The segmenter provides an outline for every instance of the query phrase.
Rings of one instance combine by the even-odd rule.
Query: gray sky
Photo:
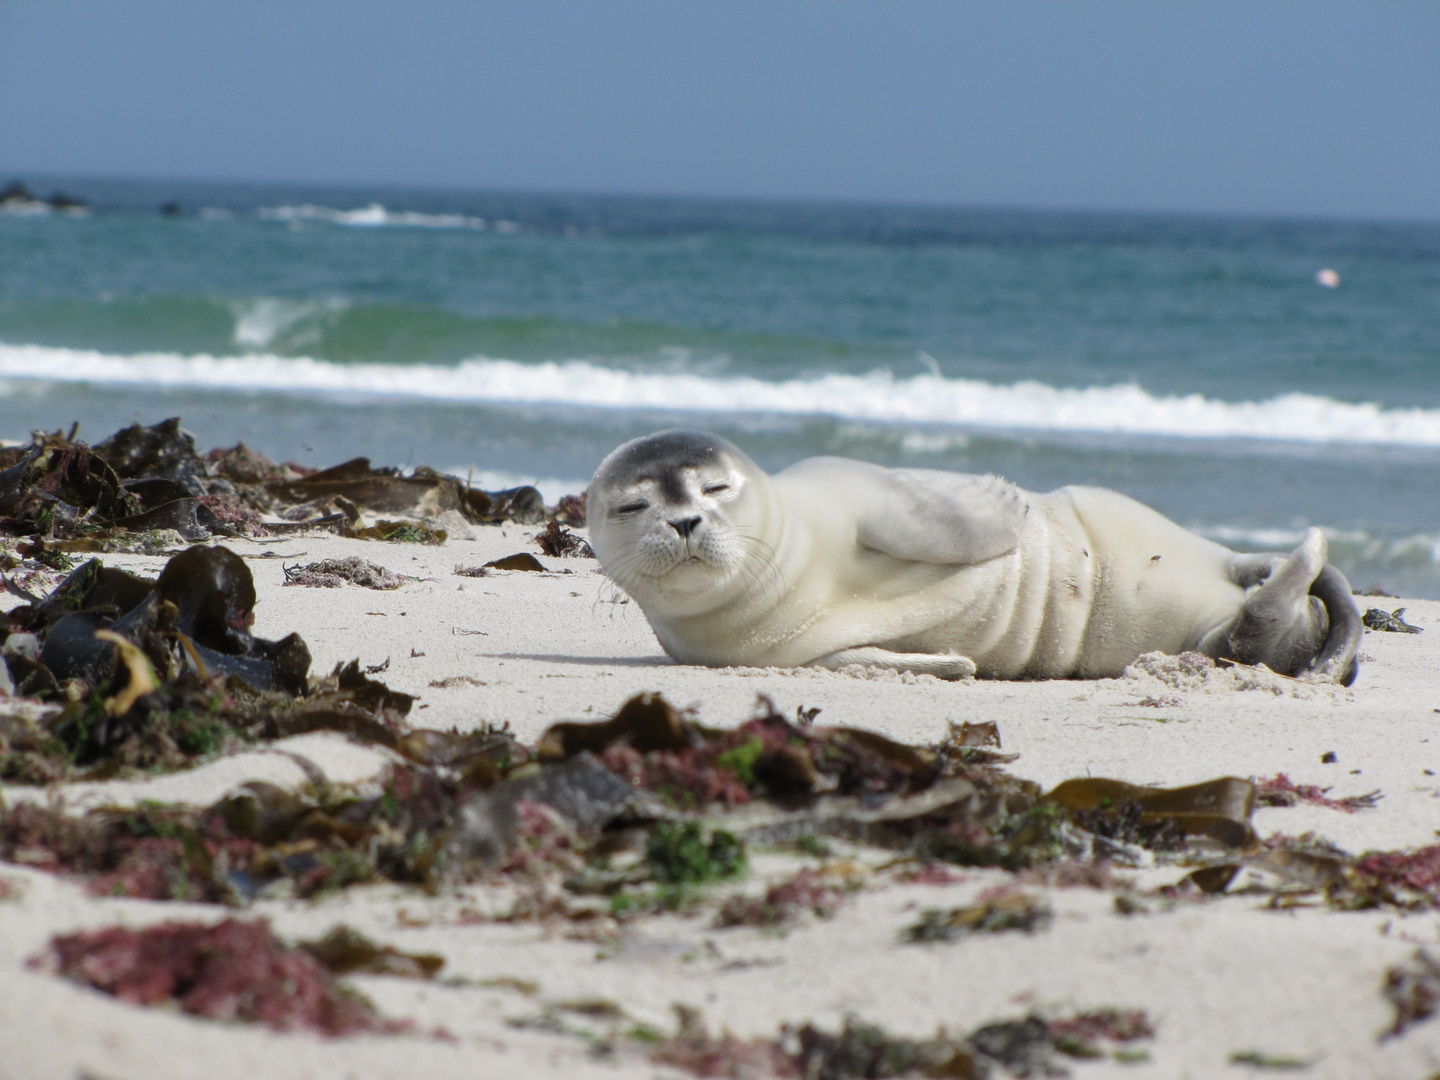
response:
[[[961,204],[1440,218],[1440,3],[1264,0],[1167,2],[793,2],[789,0],[550,2],[303,0],[0,0],[0,177],[44,174],[416,184],[486,188],[896,200]]]

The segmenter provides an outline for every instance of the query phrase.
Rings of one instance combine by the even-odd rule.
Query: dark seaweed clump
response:
[[[941,876],[938,864],[1004,867],[1040,882],[1108,887],[1111,865],[1131,865],[1148,850],[1166,858],[1203,862],[1183,883],[1200,894],[1223,892],[1246,864],[1280,876],[1287,894],[1319,893],[1334,907],[1440,908],[1440,847],[1356,855],[1280,838],[1261,844],[1251,826],[1256,784],[1232,776],[1176,789],[1147,788],[1101,778],[1067,780],[1048,793],[983,758],[994,732],[962,727],[936,747],[911,747],[859,729],[816,725],[811,714],[789,719],[762,697],[755,717],[733,730],[708,729],[655,695],[639,695],[606,722],[554,724],[532,751],[501,729],[465,733],[410,729],[405,719],[411,700],[365,675],[353,662],[295,694],[253,691],[236,675],[190,673],[177,681],[219,701],[212,714],[228,738],[267,738],[327,728],[392,748],[408,761],[388,769],[379,794],[362,796],[321,786],[300,794],[253,782],[206,810],[156,806],[69,816],[60,808],[23,803],[0,811],[0,857],[83,876],[96,892],[241,904],[261,895],[305,895],[381,878],[435,889],[445,882],[499,874],[564,884],[571,895],[606,895],[617,917],[688,902],[697,891],[744,875],[747,846],[757,843],[823,851],[828,837],[876,846],[913,858],[921,875]],[[1040,929],[1049,912],[1017,896],[924,916],[910,939],[941,940],[979,930]],[[839,894],[818,880],[796,880],[755,900],[736,899],[719,918],[726,925],[779,925],[805,912],[833,911]],[[127,696],[123,685],[62,707],[48,726],[33,722],[24,747],[12,738],[2,760],[13,775],[40,755],[36,739],[73,751],[83,707]],[[123,747],[171,736],[169,684],[133,699],[146,722],[127,713],[104,714]],[[151,666],[187,664],[188,650],[177,631],[156,638],[166,650]],[[231,632],[242,622],[221,605],[212,611]],[[639,852],[640,862],[613,864],[616,852]]]
[[[814,1080],[882,1080],[907,1076],[979,1080],[998,1073],[1021,1077],[1066,1075],[1061,1058],[1093,1059],[1106,1056],[1106,1044],[1119,1045],[1114,1056],[1121,1061],[1145,1061],[1145,1052],[1127,1048],[1131,1044],[1154,1037],[1154,1026],[1143,1011],[1102,1010],[1047,1018],[1035,1013],[1016,1019],[986,1024],[963,1035],[942,1034],[925,1040],[895,1036],[879,1026],[848,1016],[840,1030],[832,1032],[812,1024],[782,1030],[776,1039],[741,1039],[729,1034],[712,1036],[694,1013],[681,1009],[679,1031],[652,1051],[652,1059],[705,1077],[766,1075]]]
[[[208,541],[217,537],[325,529],[350,537],[398,542],[442,543],[447,533],[424,520],[454,510],[470,523],[539,522],[550,516],[538,491],[529,485],[492,493],[476,489],[461,479],[421,466],[404,475],[396,468],[373,468],[367,458],[357,458],[320,471],[293,463],[276,464],[242,444],[198,454],[193,436],[174,417],[149,427],[133,425],[92,446],[76,438],[76,432],[35,432],[30,445],[0,450],[0,534],[27,538],[21,554],[54,569],[69,569],[69,554],[136,549],[156,553],[180,541]],[[584,525],[583,501],[569,496],[555,508],[555,517],[567,524]],[[361,512],[410,515],[410,519],[363,523]]]
[[[309,649],[296,633],[274,642],[251,634],[256,593],[247,563],[225,547],[196,545],[172,557],[155,580],[114,569],[93,558],[71,572],[52,592],[0,615],[4,671],[18,695],[32,699],[26,706],[0,710],[0,779],[38,784],[73,776],[105,777],[124,767],[176,767],[248,742],[331,729],[395,749],[416,762],[461,767],[469,758],[487,755],[498,739],[485,733],[411,732],[405,721],[415,699],[390,689],[351,662],[322,677],[311,677]],[[512,753],[512,740],[498,738],[502,754]]]

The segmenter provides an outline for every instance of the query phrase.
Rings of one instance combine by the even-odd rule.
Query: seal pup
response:
[[[1190,532],[1133,499],[1107,489],[1073,486],[1044,494],[1028,492],[999,478],[920,469],[893,469],[844,458],[812,457],[770,476],[728,440],[700,431],[671,430],[627,442],[603,459],[587,491],[590,540],[606,574],[641,606],[665,652],[683,664],[840,667],[858,663],[943,677],[1040,678],[1117,676],[1142,653],[1196,650],[1218,659],[1265,665],[1285,675],[1309,673],[1350,685],[1363,628],[1344,575],[1326,563],[1327,539],[1313,527],[1293,554],[1242,555]]]

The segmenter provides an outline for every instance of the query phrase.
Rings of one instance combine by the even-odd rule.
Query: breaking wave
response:
[[[478,358],[452,365],[343,364],[310,358],[269,355],[220,356],[149,353],[122,356],[80,349],[0,344],[0,378],[260,392],[565,405],[598,408],[826,416],[845,419],[987,428],[1206,438],[1247,438],[1293,441],[1440,447],[1440,409],[1395,409],[1294,392],[1254,402],[1225,402],[1200,395],[1156,396],[1133,384],[1063,389],[1032,380],[1003,385],[931,374],[900,378],[884,370],[864,375],[832,374],[779,381],[682,373],[629,372],[578,360],[534,363]]]
[[[488,222],[485,218],[460,214],[440,214],[389,210],[380,203],[372,203],[364,207],[344,210],[314,204],[288,205],[260,208],[256,213],[259,219],[286,222],[317,221],[340,225],[359,227],[400,227],[442,229],[467,229],[482,230],[492,228],[500,232],[515,232],[518,227],[515,223],[507,221]]]

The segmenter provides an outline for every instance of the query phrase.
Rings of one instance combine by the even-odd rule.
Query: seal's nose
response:
[[[700,523],[702,519],[699,515],[677,520],[670,520],[669,523],[682,538],[688,538]]]

